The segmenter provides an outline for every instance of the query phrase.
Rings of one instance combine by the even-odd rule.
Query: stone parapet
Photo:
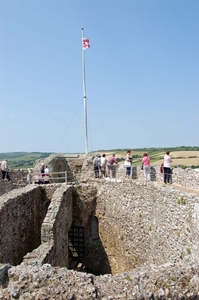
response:
[[[177,168],[173,168],[172,171],[172,183],[174,183],[182,186],[185,187],[194,189],[199,190],[199,170],[197,169],[185,168],[187,169]],[[82,169],[80,180],[80,182],[86,182],[90,180],[92,181],[95,180],[99,180],[95,178],[94,177],[94,172],[93,168],[92,157],[89,156],[84,162]],[[163,173],[160,172],[160,166],[158,166],[152,165],[150,174],[151,176],[151,181],[156,182],[163,182]],[[142,169],[141,171],[141,166],[136,166],[132,165],[132,167],[130,179],[137,180],[144,180],[144,173]],[[115,165],[114,167],[116,176],[115,177],[116,179],[120,179],[121,180],[125,179],[125,168],[123,164],[118,165],[120,166]]]

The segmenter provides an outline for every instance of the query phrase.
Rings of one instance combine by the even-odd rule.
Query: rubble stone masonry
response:
[[[11,187],[0,198],[0,299],[136,299],[199,299],[199,215],[198,172],[189,169],[185,170],[177,169],[173,170],[173,185],[163,185],[161,173],[158,166],[152,169],[152,181],[144,183],[143,174],[139,167],[134,169],[132,179],[124,179],[124,169],[121,165],[114,179],[94,179],[92,166],[88,161],[84,161],[79,184],[72,184],[60,183],[37,186],[33,184],[10,191]],[[84,257],[78,260],[84,268],[82,272],[70,269],[71,260],[68,249],[69,243],[68,233],[72,226],[84,227]],[[195,189],[190,193],[187,188]]]

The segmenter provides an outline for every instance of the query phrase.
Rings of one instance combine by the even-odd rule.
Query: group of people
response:
[[[0,167],[2,175],[2,180],[6,180],[10,181],[10,177],[8,173],[8,161],[9,160],[5,159],[4,160],[0,162]]]
[[[47,165],[42,165],[41,170],[37,172],[33,177],[32,174],[32,169],[28,169],[27,176],[27,183],[29,184],[33,183],[38,184],[46,184],[50,183],[49,174],[49,167],[48,169]]]
[[[47,165],[42,165],[40,172],[37,172],[35,176],[33,176],[33,182],[37,184],[46,184],[50,183],[49,174],[49,169]],[[2,180],[6,180],[10,181],[10,177],[8,173],[8,161],[9,160],[5,159],[4,160],[0,162],[0,167],[2,178]],[[26,180],[28,184],[32,183],[32,169],[28,169],[27,176],[27,180]]]
[[[142,163],[142,168],[144,172],[144,176],[146,181],[150,181],[150,158],[149,158],[147,153],[145,153],[143,154]],[[125,160],[124,165],[126,169],[125,176],[127,178],[129,178],[131,174],[131,167],[133,159],[132,160],[131,151],[129,150],[127,150],[127,152]]]
[[[119,165],[115,157],[115,153],[112,153],[107,160],[106,154],[102,154],[102,157],[99,153],[93,158],[94,174],[95,178],[111,177],[114,178],[116,174],[115,173],[115,169],[114,165]],[[171,166],[172,160],[170,156],[170,152],[166,151],[164,158],[164,162],[163,162],[161,171],[163,174],[163,179],[165,184],[171,183],[171,173],[172,171]],[[46,184],[50,183],[49,174],[49,169],[47,165],[42,165],[40,172],[37,172],[33,178],[35,184]],[[145,180],[150,182],[150,159],[147,153],[144,153],[142,159],[142,167],[144,174]],[[125,173],[125,178],[130,178],[131,172],[132,161],[133,161],[131,154],[131,150],[127,150],[127,152],[124,164],[125,168],[126,168]],[[8,173],[8,161],[9,160],[5,159],[0,162],[0,167],[2,174],[2,180],[7,179],[6,180],[10,181],[10,177]],[[31,183],[31,174],[32,170],[29,168],[27,176],[27,183]]]
[[[111,154],[107,160],[106,158],[106,154],[102,154],[102,156],[101,157],[98,153],[93,159],[94,173],[95,178],[111,177],[114,178],[115,176],[115,170],[114,165],[118,165],[118,163],[115,157],[115,153]]]
[[[118,163],[115,157],[115,156],[114,152],[107,160],[106,157],[106,153],[101,156],[99,154],[95,155],[94,160],[93,158],[94,174],[95,178],[111,177],[115,177],[115,175],[114,170],[115,172],[114,164],[118,165]],[[170,156],[170,152],[166,150],[166,153],[164,157],[163,168],[163,179],[165,184],[170,183],[171,183],[171,164],[172,160]],[[151,180],[150,173],[150,158],[147,153],[144,153],[142,159],[142,169],[144,173],[144,177],[146,181],[150,181]],[[131,150],[127,150],[127,152],[124,164],[126,170],[125,171],[125,176],[126,178],[130,178],[131,172],[131,168],[133,159],[131,155]]]
[[[170,151],[166,151],[163,162],[161,166],[162,167],[161,171],[163,174],[163,179],[165,184],[171,183],[171,175],[172,171],[171,167],[172,159],[170,156]],[[142,168],[144,172],[144,176],[146,181],[150,181],[150,158],[149,158],[147,153],[144,153],[142,160]]]
[[[33,180],[34,178],[34,183],[37,184],[48,184],[50,183],[49,174],[49,169],[47,165],[42,165],[40,172],[38,172],[34,175]]]

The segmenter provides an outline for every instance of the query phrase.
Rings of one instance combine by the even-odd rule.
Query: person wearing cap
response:
[[[110,173],[112,178],[115,177],[115,170],[113,166],[115,164],[119,165],[118,164],[118,163],[115,157],[115,153],[114,153],[108,158],[107,163],[107,176],[110,177]]]

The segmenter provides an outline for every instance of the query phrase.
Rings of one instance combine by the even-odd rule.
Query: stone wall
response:
[[[22,187],[27,185],[27,171],[26,169],[23,169],[19,170],[9,170],[9,175],[11,180],[9,181],[0,179],[0,196],[7,192],[11,191],[13,189]]]
[[[26,169],[22,169],[20,170],[9,170],[9,175],[11,179],[11,182],[16,185],[19,186],[25,186],[27,183],[27,171]]]
[[[28,265],[32,264],[41,265],[47,262],[52,264],[54,266],[68,266],[68,232],[71,226],[72,218],[72,191],[73,187],[62,184],[56,184],[52,185],[44,186],[37,188],[43,192],[40,196],[40,202],[44,196],[49,200],[49,202],[45,201],[43,208],[45,215],[43,215],[42,223],[40,225],[40,244],[32,251],[27,252],[25,256],[24,255],[23,265]],[[46,208],[46,204],[50,204],[47,206]]]
[[[53,265],[68,266],[68,237],[67,235],[71,225],[76,226],[83,226],[85,233],[85,257],[81,260],[83,264],[95,274],[114,273],[112,274],[128,271],[143,264],[147,265],[154,264],[157,266],[166,262],[175,263],[197,263],[198,259],[197,255],[199,247],[198,225],[199,198],[195,195],[178,191],[171,187],[165,187],[158,183],[125,182],[95,181],[92,187],[88,185],[84,185],[69,187],[63,185],[57,189],[53,196],[45,218],[41,228],[42,236],[42,242],[45,251],[42,251],[42,244],[36,254],[25,255],[29,264],[32,258],[35,263],[36,257],[43,258],[39,263],[39,258],[36,264],[41,265],[45,262],[49,263]]]
[[[99,276],[95,276],[89,273],[82,273],[64,268],[54,268],[48,264],[41,266],[27,266],[23,268],[20,266],[14,267],[9,270],[9,277],[10,281],[8,287],[3,289],[0,293],[1,299],[9,300],[14,299],[26,300],[27,299],[54,299],[58,300],[62,299],[87,300],[146,300],[153,300],[168,299],[177,300],[181,299],[186,300],[197,300],[199,296],[199,290],[198,286],[199,278],[199,266],[193,264],[189,266],[178,266],[170,264],[165,264],[158,268],[154,266],[144,266],[125,273],[113,276],[109,275]]]
[[[28,186],[20,190],[14,190],[0,197],[0,219],[1,217],[0,226],[0,263],[9,263],[13,265],[16,265],[21,263],[25,254],[30,251],[39,246],[41,239],[41,225],[43,220],[42,217],[43,209],[42,204],[41,189],[38,187],[34,187]]]
[[[73,196],[73,225],[79,227],[84,227],[84,257],[78,260],[78,262],[81,262],[84,268],[84,271],[98,275],[103,274],[111,273],[109,262],[106,252],[101,240],[99,233],[99,222],[96,216],[97,194],[98,186],[94,186],[89,184],[81,184],[76,187]]]
[[[63,267],[63,266],[68,267],[68,232],[71,226],[72,222],[72,204],[73,206],[72,197],[72,193],[73,187],[69,187],[62,185],[54,194],[46,216],[42,225],[41,231],[42,233],[42,243],[52,244],[53,246],[46,261],[54,266],[58,266]]]
[[[79,178],[81,173],[81,169],[84,161],[84,156],[82,157],[77,155],[74,157],[69,157],[65,155],[56,155],[54,154],[45,159],[37,161],[33,170],[32,176],[38,172],[41,168],[42,164],[48,166],[52,183],[59,182],[65,182],[65,176],[64,172],[67,171],[67,181],[71,183],[71,182],[75,182],[80,179]],[[63,174],[55,174],[61,172]]]
[[[198,256],[199,246],[199,198],[197,193],[187,193],[185,189],[181,191],[170,185],[164,186],[162,176],[158,166],[152,168],[152,182],[144,182],[143,171],[138,167],[133,167],[132,179],[125,179],[125,169],[121,165],[117,170],[116,179],[94,179],[93,173],[92,162],[85,161],[82,171],[79,185],[69,185],[59,183],[39,186],[29,185],[23,188],[13,190],[0,197],[0,263],[4,263],[0,270],[0,283],[3,288],[0,292],[0,297],[23,299],[38,299],[48,297],[49,291],[53,299],[181,299],[199,299],[199,260]],[[80,273],[68,270],[71,260],[68,254],[68,233],[72,226],[84,227],[84,257],[79,260],[87,273]],[[198,192],[198,172],[190,169],[183,170],[176,167],[173,171],[173,182],[182,186],[194,188]],[[66,162],[61,158],[60,162],[63,166]],[[54,170],[56,165],[55,160],[52,164]],[[5,181],[2,185],[11,184]],[[8,263],[17,266],[12,268]]]
[[[69,244],[68,237],[68,233],[72,226],[84,228],[85,257],[89,257],[90,268],[93,269],[90,263],[92,259],[94,265],[97,256],[93,257],[87,253],[91,252],[89,249],[89,243],[93,237],[91,229],[91,223],[92,219],[95,214],[96,200],[96,188],[87,185],[79,186],[67,186],[66,184],[56,185],[56,189],[51,197],[51,201],[41,227],[41,243],[39,247],[31,252],[26,254],[23,261],[24,265],[36,264],[41,265],[45,263],[49,263],[54,266],[62,266],[69,267],[70,260],[68,253],[68,248]],[[42,187],[47,193],[51,185]],[[84,263],[87,264],[86,259],[84,257]],[[98,234],[97,238],[99,238]]]
[[[187,263],[193,262],[198,263],[199,239],[198,227],[199,225],[198,211],[199,207],[199,197],[193,194],[183,193],[171,187],[164,187],[158,183],[120,182],[107,182],[99,186],[96,215],[99,219],[99,230],[101,239],[110,261],[112,273],[123,272],[145,264],[154,264],[157,266],[167,262],[174,263],[178,262]]]
[[[6,193],[11,191],[13,188],[13,183],[10,181],[4,180],[0,180],[0,196],[1,196]]]
[[[103,299],[198,299],[199,265],[198,259],[199,243],[198,229],[199,225],[199,199],[197,195],[178,191],[171,186],[163,186],[159,183],[153,182],[144,183],[136,181],[109,181],[95,180],[90,184],[83,184],[76,186],[68,186],[64,184],[57,184],[44,187],[33,187],[29,186],[21,190],[23,199],[27,198],[26,193],[34,193],[33,202],[39,190],[38,198],[41,202],[45,194],[45,201],[49,198],[50,204],[42,224],[40,236],[41,242],[37,249],[25,255],[23,263],[15,268],[9,268],[9,284],[0,292],[0,296],[14,297],[20,299],[34,299],[48,296],[49,291],[53,299]],[[111,274],[97,277],[91,274],[70,271],[63,266],[68,266],[67,234],[71,225],[85,227],[85,258],[81,261],[92,269],[106,273],[108,266]],[[9,202],[14,203],[18,200],[18,190],[1,197],[0,201],[6,206]],[[18,206],[26,207],[30,202],[18,201]],[[12,214],[12,210],[10,205],[7,215]],[[60,266],[63,268],[53,268],[51,266]],[[15,192],[16,198],[10,197]]]

